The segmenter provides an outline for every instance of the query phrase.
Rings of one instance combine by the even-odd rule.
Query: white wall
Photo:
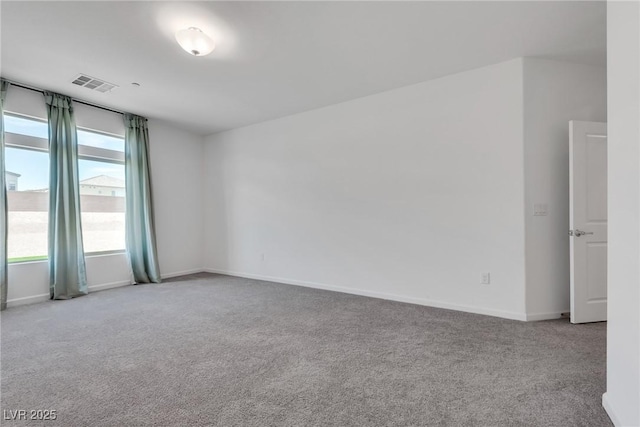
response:
[[[345,291],[520,319],[525,319],[523,176],[523,98],[522,59],[518,59],[320,109],[210,136],[205,148],[207,194],[205,198],[206,235],[205,266],[212,271]],[[491,272],[491,285],[480,285],[481,272]]]
[[[202,270],[203,186],[202,180],[203,170],[202,154],[203,150],[203,137],[178,129],[161,121],[149,120],[151,164],[159,262],[162,276],[169,277]],[[49,299],[48,269],[46,261],[9,264],[9,277],[8,306]],[[125,254],[87,256],[87,277],[90,291],[131,284],[129,269]],[[109,132],[124,136],[124,126],[120,115],[76,103],[75,108],[77,125]],[[6,110],[41,118],[47,118],[42,94],[10,86],[7,96]]]
[[[569,291],[569,212],[569,120],[606,121],[606,68],[542,59],[524,58],[524,138],[526,253],[526,297],[527,319],[535,320],[557,317],[570,310]],[[548,216],[533,216],[534,204],[548,204]]]
[[[159,263],[162,275],[166,277],[202,271],[203,267],[204,226],[203,185],[204,164],[203,159],[203,137],[176,128],[161,121],[149,120],[151,167]]]
[[[640,204],[640,5],[636,2],[625,2],[609,1],[607,9],[608,85],[608,169],[609,173],[608,190],[609,213],[608,228],[609,235],[608,282],[607,367],[607,393],[602,397],[605,408],[617,426],[640,426]]]
[[[437,305],[530,320],[554,318],[569,310],[569,186],[568,121],[573,120],[606,121],[606,68],[542,59],[527,58],[504,63],[209,137],[205,152],[211,166],[207,173],[207,242],[205,266],[216,271]],[[502,243],[491,236],[505,232],[511,233],[512,256],[499,258]],[[478,278],[482,271],[491,271],[494,284],[479,287]],[[533,216],[534,203],[547,203],[549,216]],[[519,200],[520,208],[496,212],[505,195],[507,204]],[[526,268],[510,258],[521,257],[519,241],[526,247]],[[512,73],[503,83],[494,76]],[[502,110],[512,101],[510,115]],[[515,226],[518,219],[524,223],[522,230]],[[499,186],[511,184],[510,193]],[[504,263],[509,263],[511,271],[503,271]]]

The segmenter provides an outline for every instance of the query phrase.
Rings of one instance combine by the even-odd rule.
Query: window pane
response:
[[[77,133],[78,135],[78,144],[124,152],[124,139],[106,135],[78,129]]]
[[[85,253],[120,250],[125,250],[125,202],[124,165],[81,159],[79,163],[80,190],[82,217],[83,239]]]
[[[48,184],[49,154],[21,148],[6,147],[6,161],[9,214],[8,257],[10,262],[15,262],[39,259],[46,259],[48,248]],[[80,159],[79,164],[80,192],[84,248],[86,253],[120,250],[125,249],[124,204],[124,164]],[[78,129],[78,142],[82,145],[110,150],[113,156],[103,150],[101,154],[106,158],[121,162],[124,146],[124,139],[85,130]],[[46,122],[5,114],[6,132],[48,139],[48,127]]]
[[[6,169],[8,211],[8,261],[13,262],[46,259],[48,250],[48,176],[49,164],[48,153],[8,147],[5,148]]]
[[[5,114],[4,118],[5,122],[5,131],[8,132],[48,139],[48,126],[46,122]]]

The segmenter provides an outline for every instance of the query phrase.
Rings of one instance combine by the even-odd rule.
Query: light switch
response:
[[[481,274],[481,284],[490,284],[490,273],[488,272]]]
[[[536,216],[547,216],[548,214],[548,204],[544,203],[537,203],[535,204],[534,205],[534,210],[533,215]]]

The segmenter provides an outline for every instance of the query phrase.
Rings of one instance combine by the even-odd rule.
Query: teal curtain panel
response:
[[[88,294],[82,235],[79,184],[77,134],[72,105],[71,98],[50,92],[45,92],[48,117],[50,168],[49,191],[49,255],[50,295],[52,299],[67,299]]]
[[[0,213],[0,238],[2,238],[2,242],[0,246],[0,310],[6,309],[7,301],[8,283],[7,248],[8,215],[7,192],[5,169],[5,145],[4,122],[4,104],[9,84],[6,80],[0,80],[0,89],[0,196],[1,200]]]
[[[151,185],[151,176],[149,162],[149,140],[147,120],[141,117],[125,113],[124,117],[125,129],[125,164],[126,208],[126,247],[130,265],[135,283],[160,283],[161,279],[157,255]]]

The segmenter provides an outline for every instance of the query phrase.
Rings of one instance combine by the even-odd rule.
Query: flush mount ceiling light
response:
[[[175,35],[177,41],[182,48],[187,52],[195,56],[203,56],[209,54],[215,49],[215,45],[212,39],[204,33],[199,28],[191,27],[190,28],[179,30]]]

